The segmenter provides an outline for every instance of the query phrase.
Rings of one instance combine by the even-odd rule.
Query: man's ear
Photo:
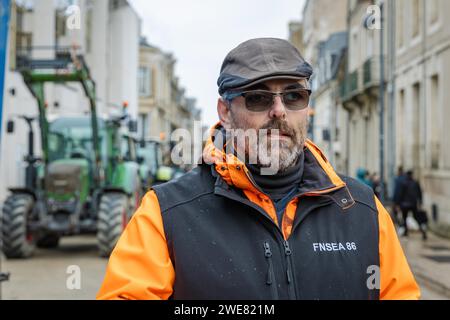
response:
[[[217,110],[221,125],[226,129],[231,129],[231,111],[226,101],[220,97],[219,98],[217,104]]]

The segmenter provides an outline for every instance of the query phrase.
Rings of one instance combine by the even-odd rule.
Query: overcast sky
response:
[[[177,61],[176,72],[180,79],[181,85],[187,89],[187,95],[197,99],[197,106],[202,109],[203,123],[209,126],[217,121],[216,103],[218,95],[216,83],[222,62],[226,54],[240,43],[251,38],[262,37],[277,37],[287,39],[288,35],[288,22],[292,20],[300,20],[304,0],[188,0],[129,0],[142,19],[142,32],[149,42],[165,51],[173,53]]]

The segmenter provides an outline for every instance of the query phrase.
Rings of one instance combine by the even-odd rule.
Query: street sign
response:
[[[3,102],[4,84],[6,68],[6,58],[8,43],[7,39],[8,39],[9,24],[10,6],[10,0],[0,0],[0,140],[1,138],[2,126],[3,116],[2,118],[3,112]]]

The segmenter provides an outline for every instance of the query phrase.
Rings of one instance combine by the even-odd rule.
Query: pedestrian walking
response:
[[[367,170],[363,168],[359,168],[357,171],[356,176],[357,180],[362,183],[372,188],[372,184],[370,180],[369,179],[369,174],[368,170]]]
[[[398,225],[402,225],[403,221],[402,220],[402,213],[400,207],[400,196],[403,184],[403,181],[406,179],[404,170],[402,166],[399,166],[397,171],[397,175],[394,182],[394,189],[392,197],[393,203],[392,210],[394,219],[397,224]]]
[[[381,185],[380,178],[377,173],[372,173],[370,176],[369,180],[375,195],[378,198],[380,198],[381,190]]]
[[[398,202],[402,213],[404,232],[403,236],[408,236],[408,228],[407,219],[409,212],[413,212],[413,218],[417,221],[424,240],[428,239],[427,238],[427,232],[426,221],[419,216],[419,211],[422,207],[422,192],[421,187],[418,181],[414,179],[412,171],[408,171],[405,177],[402,181],[400,185],[399,195]]]

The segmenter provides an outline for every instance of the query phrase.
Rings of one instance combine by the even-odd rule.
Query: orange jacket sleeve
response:
[[[420,298],[420,290],[409,267],[408,263],[401,247],[394,225],[390,216],[379,200],[375,198],[378,211],[379,229],[379,244],[380,266],[380,300],[416,300]]]
[[[104,281],[97,295],[97,299],[168,299],[172,294],[175,275],[174,269],[169,256],[158,199],[154,191],[150,191],[144,197],[140,206],[130,221],[112,253],[109,260]]]

